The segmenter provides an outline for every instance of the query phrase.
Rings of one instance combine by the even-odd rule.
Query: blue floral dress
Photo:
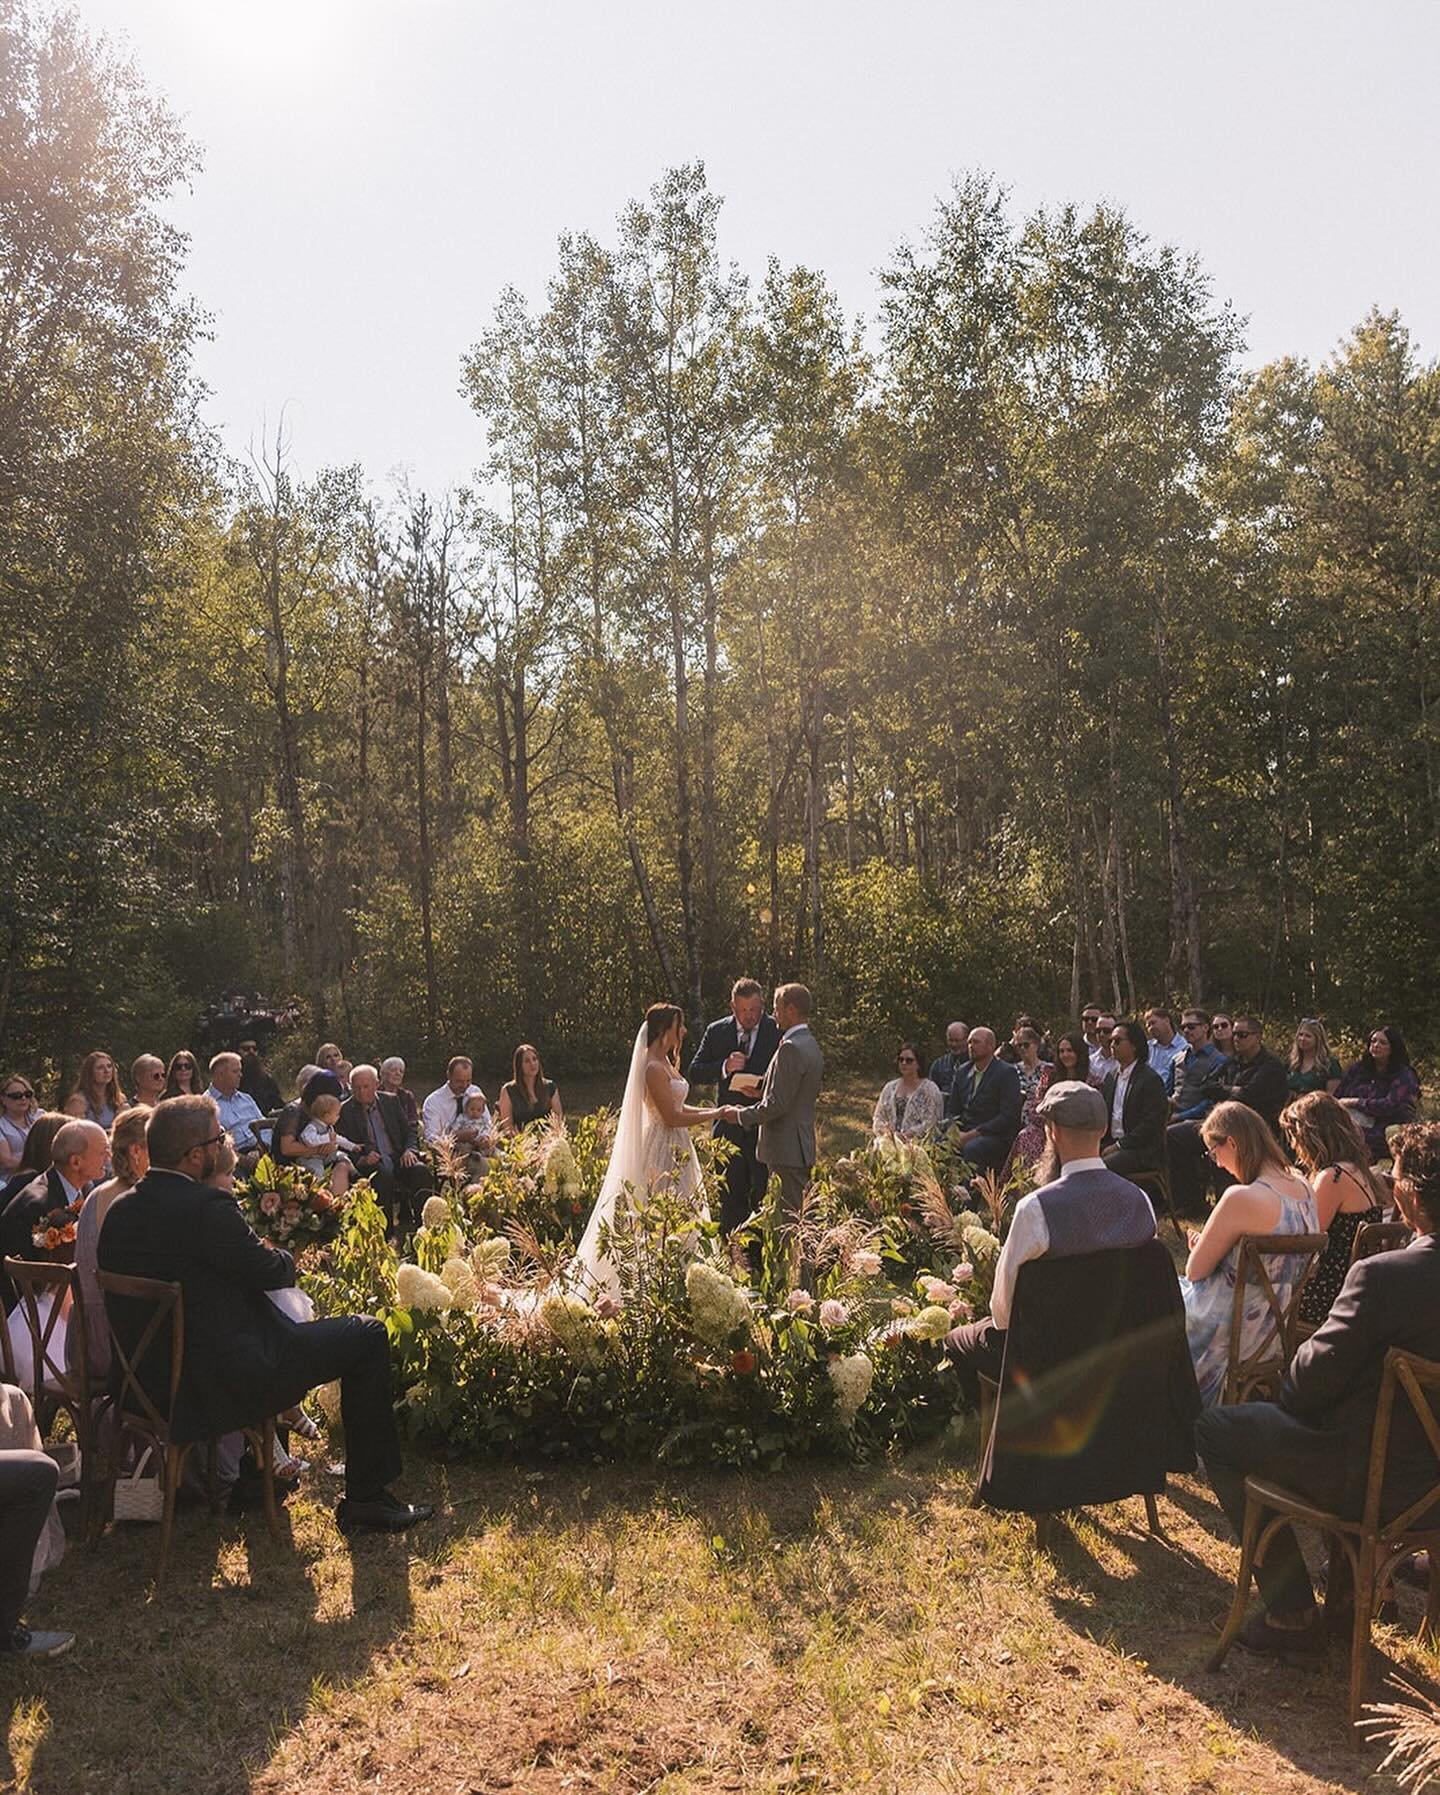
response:
[[[1237,1240],[1209,1277],[1193,1282],[1182,1276],[1180,1282],[1185,1305],[1187,1337],[1204,1408],[1219,1403],[1228,1368],[1231,1321],[1240,1245]],[[1272,1320],[1263,1293],[1253,1284],[1247,1284],[1241,1331],[1241,1352],[1248,1357],[1265,1341]],[[1316,1200],[1310,1192],[1303,1198],[1285,1197],[1273,1189],[1282,1207],[1273,1234],[1319,1233]],[[1266,1268],[1281,1305],[1288,1304],[1295,1280],[1306,1263],[1300,1257],[1267,1260]],[[1255,1182],[1262,1186],[1269,1182],[1262,1178]]]

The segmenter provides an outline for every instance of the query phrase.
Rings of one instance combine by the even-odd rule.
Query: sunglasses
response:
[[[902,1065],[909,1064],[917,1064],[918,1062],[914,1055],[902,1054],[897,1057],[897,1063]]]
[[[1186,1032],[1208,1028],[1210,1025],[1204,1021],[1199,1019],[1193,1019],[1182,1023],[1182,1029]]]
[[[3,1094],[7,1100],[29,1100],[34,1098],[34,1091],[28,1090],[13,1090],[7,1091]]]

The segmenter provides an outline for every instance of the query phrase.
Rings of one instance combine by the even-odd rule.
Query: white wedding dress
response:
[[[644,1024],[637,1035],[610,1160],[597,1201],[586,1224],[569,1280],[589,1299],[620,1293],[616,1270],[601,1250],[601,1228],[613,1229],[617,1216],[626,1212],[631,1202],[657,1190],[670,1190],[702,1220],[710,1216],[703,1194],[701,1170],[691,1129],[666,1127],[650,1097],[645,1076],[649,1057]],[[684,1105],[689,1093],[688,1081],[674,1075],[670,1083],[677,1105]]]

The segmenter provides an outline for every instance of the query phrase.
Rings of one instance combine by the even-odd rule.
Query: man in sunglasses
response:
[[[1284,1063],[1263,1045],[1263,1026],[1254,1015],[1242,1014],[1233,1019],[1233,1056],[1218,1069],[1217,1081],[1211,1088],[1215,1101],[1236,1100],[1260,1114],[1279,1139],[1279,1113],[1289,1099],[1288,1076]],[[1173,1202],[1179,1213],[1199,1214],[1203,1207],[1207,1168],[1206,1153],[1198,1120],[1176,1121],[1167,1129],[1166,1146]]]
[[[346,1492],[335,1517],[342,1530],[399,1531],[431,1516],[433,1508],[403,1502],[386,1487],[401,1473],[401,1458],[394,1418],[388,1338],[383,1323],[362,1315],[297,1323],[266,1298],[266,1293],[295,1285],[292,1255],[258,1239],[231,1196],[210,1187],[224,1134],[216,1105],[207,1095],[164,1100],[153,1112],[145,1133],[151,1168],[135,1189],[115,1199],[99,1236],[100,1270],[182,1284],[185,1338],[181,1382],[172,1410],[172,1436],[179,1442],[218,1438],[298,1405],[311,1389],[339,1378],[346,1449]],[[132,1356],[153,1313],[150,1303],[112,1297],[107,1305],[114,1334]],[[161,1412],[169,1407],[170,1339],[155,1338],[138,1368],[142,1384]]]
[[[1172,1107],[1174,1121],[1202,1121],[1219,1099],[1218,1085],[1224,1058],[1211,1039],[1211,1024],[1205,1011],[1191,1008],[1183,1013],[1181,1027],[1185,1043],[1174,1061]]]

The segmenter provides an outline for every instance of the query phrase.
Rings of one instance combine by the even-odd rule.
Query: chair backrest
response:
[[[1383,1532],[1392,1536],[1405,1533],[1440,1503],[1440,1422],[1435,1411],[1440,1402],[1440,1364],[1395,1347],[1387,1352],[1372,1435],[1363,1523],[1367,1530],[1380,1531],[1382,1523],[1382,1501],[1386,1476],[1390,1469],[1398,1391],[1403,1395],[1431,1457],[1429,1486],[1400,1512],[1383,1525]]]
[[[1193,1427],[1200,1403],[1185,1333],[1185,1315],[1173,1259],[1162,1243],[1153,1238],[1139,1246],[1072,1256],[1045,1256],[1023,1264],[1017,1277],[994,1424],[984,1445],[978,1494],[992,1506],[1035,1513],[1107,1501],[1162,1488],[1167,1470],[1194,1470]]]
[[[1364,1223],[1357,1229],[1352,1245],[1350,1263],[1381,1253],[1407,1247],[1414,1235],[1407,1223],[1397,1222]]]
[[[1299,1304],[1307,1282],[1330,1242],[1324,1233],[1299,1234],[1246,1234],[1239,1236],[1235,1287],[1232,1305],[1229,1352],[1223,1401],[1228,1403],[1245,1400],[1253,1389],[1287,1370],[1299,1341]],[[1258,1340],[1248,1353],[1242,1352],[1246,1288],[1259,1290],[1266,1308],[1265,1324]],[[1282,1301],[1265,1261],[1274,1258],[1302,1258],[1305,1262],[1298,1271],[1286,1301]]]
[[[118,1407],[123,1420],[140,1423],[161,1438],[168,1437],[183,1366],[183,1293],[181,1284],[100,1271],[96,1275],[105,1299],[112,1353],[112,1376],[119,1379]],[[170,1363],[165,1405],[163,1411],[148,1393],[140,1375],[146,1356],[168,1322],[170,1326]],[[111,1297],[151,1308],[132,1350],[128,1351],[116,1330],[110,1304]]]
[[[88,1404],[90,1397],[88,1353],[85,1348],[85,1307],[82,1289],[74,1265],[57,1262],[5,1258],[3,1267],[17,1294],[17,1307],[24,1319],[31,1341],[31,1388],[26,1391],[38,1419],[56,1399],[69,1404]],[[78,1334],[73,1344],[73,1363],[67,1363],[67,1334],[71,1328]],[[70,1299],[69,1318],[64,1329],[59,1326],[66,1313],[66,1296]],[[41,1313],[41,1299],[48,1294],[51,1299],[45,1312]]]

